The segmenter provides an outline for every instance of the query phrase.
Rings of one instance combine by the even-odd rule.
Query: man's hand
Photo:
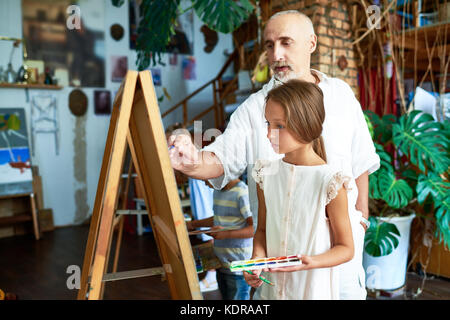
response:
[[[175,170],[179,171],[192,178],[202,180],[216,178],[224,174],[224,169],[220,160],[213,152],[200,152],[194,144],[193,144],[190,136],[185,134],[171,135],[168,140],[169,151],[169,155],[172,166]]]
[[[358,190],[358,197],[355,205],[356,209],[362,213],[362,217],[366,219],[370,218],[369,217],[369,210],[368,203],[369,199],[368,195],[369,185],[369,175],[368,171],[366,171],[357,178],[355,180]],[[365,231],[367,231],[367,227],[361,220],[360,223],[363,227]]]
[[[365,233],[367,231],[367,227],[366,224],[361,221],[360,220],[360,224],[363,226]]]
[[[192,142],[191,137],[185,134],[180,134],[178,135],[173,135],[169,137],[169,155],[171,162],[173,168],[184,173],[188,175],[193,172],[194,172],[200,161],[199,151]]]

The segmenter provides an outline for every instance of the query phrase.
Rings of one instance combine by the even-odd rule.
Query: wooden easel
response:
[[[144,273],[151,274],[165,274],[173,299],[202,299],[193,254],[185,224],[175,180],[168,153],[167,145],[151,76],[149,71],[138,72],[129,70],[115,98],[104,154],[93,212],[84,260],[78,299],[96,300],[101,298],[104,281],[130,278],[140,276]],[[118,199],[118,188],[124,160],[127,143],[130,149],[134,167],[141,183],[146,205],[162,264],[162,268],[158,268],[130,271],[125,275],[105,274],[111,243]]]

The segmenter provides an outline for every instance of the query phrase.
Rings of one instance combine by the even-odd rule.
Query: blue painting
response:
[[[24,109],[20,108],[0,108],[0,195],[7,195],[28,193],[32,192],[32,175],[29,143]]]

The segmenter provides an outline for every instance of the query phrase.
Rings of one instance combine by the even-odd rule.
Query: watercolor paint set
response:
[[[252,260],[245,260],[235,261],[231,262],[230,267],[230,271],[234,272],[246,270],[253,270],[267,268],[277,268],[290,266],[301,265],[302,263],[300,258],[296,255],[290,255],[292,256],[274,257],[264,258]]]

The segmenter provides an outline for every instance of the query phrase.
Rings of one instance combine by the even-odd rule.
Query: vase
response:
[[[380,290],[394,290],[404,286],[406,279],[406,273],[411,225],[412,221],[415,217],[415,213],[408,216],[396,217],[376,217],[377,220],[394,224],[397,228],[400,234],[398,246],[388,255],[377,257],[372,256],[363,251],[363,264],[366,274],[366,288]]]

